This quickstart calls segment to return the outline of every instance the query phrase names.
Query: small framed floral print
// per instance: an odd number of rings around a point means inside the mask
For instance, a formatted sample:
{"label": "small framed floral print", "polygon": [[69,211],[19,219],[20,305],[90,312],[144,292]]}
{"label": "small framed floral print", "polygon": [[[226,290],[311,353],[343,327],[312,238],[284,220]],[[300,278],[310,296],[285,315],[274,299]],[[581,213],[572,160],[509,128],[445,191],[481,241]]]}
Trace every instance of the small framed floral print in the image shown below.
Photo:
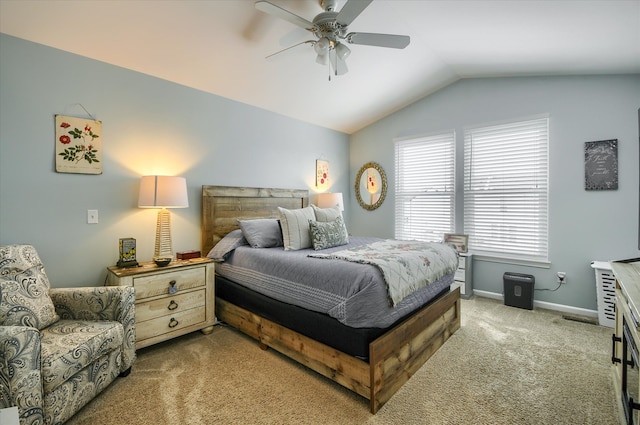
{"label": "small framed floral print", "polygon": [[329,174],[329,161],[317,159],[316,162],[316,189],[321,191],[326,190],[330,187]]}
{"label": "small framed floral print", "polygon": [[93,119],[72,117],[61,115],[55,115],[55,143],[56,171],[63,173],[98,174],[102,174],[102,122]]}

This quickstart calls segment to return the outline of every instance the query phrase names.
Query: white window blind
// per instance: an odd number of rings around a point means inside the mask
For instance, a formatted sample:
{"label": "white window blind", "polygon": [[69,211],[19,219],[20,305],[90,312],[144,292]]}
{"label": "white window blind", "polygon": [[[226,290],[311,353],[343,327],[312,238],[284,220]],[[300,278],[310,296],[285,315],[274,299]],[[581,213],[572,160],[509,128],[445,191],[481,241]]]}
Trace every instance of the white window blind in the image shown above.
{"label": "white window blind", "polygon": [[548,257],[548,118],[532,120],[465,130],[464,155],[464,228],[469,237],[469,247],[474,253],[500,257],[539,261],[547,261]]}
{"label": "white window blind", "polygon": [[455,145],[455,132],[445,134],[395,141],[395,168],[396,172],[395,201],[395,238],[403,240],[442,241],[444,233],[452,233],[454,225],[455,175],[454,149]]}

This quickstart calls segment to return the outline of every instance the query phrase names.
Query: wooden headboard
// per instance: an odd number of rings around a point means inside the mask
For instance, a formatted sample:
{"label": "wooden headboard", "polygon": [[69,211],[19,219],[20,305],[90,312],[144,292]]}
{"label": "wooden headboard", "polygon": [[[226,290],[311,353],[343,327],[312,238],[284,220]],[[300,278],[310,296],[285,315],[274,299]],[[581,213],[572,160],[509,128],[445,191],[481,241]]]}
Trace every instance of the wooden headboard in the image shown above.
{"label": "wooden headboard", "polygon": [[308,206],[309,190],[297,189],[261,188],[202,185],[202,228],[201,233],[202,255],[205,256],[220,239],[233,230],[238,229],[237,219],[279,218],[277,207],[291,209],[302,208]]}

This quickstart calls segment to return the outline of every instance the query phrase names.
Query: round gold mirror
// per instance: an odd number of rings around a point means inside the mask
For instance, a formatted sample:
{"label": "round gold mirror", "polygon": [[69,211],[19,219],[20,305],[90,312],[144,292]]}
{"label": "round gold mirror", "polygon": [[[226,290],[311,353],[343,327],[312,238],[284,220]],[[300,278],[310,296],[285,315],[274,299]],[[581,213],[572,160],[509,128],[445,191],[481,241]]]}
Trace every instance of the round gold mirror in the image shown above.
{"label": "round gold mirror", "polygon": [[367,210],[374,210],[381,206],[385,198],[387,190],[387,180],[384,171],[380,165],[374,162],[370,162],[363,165],[356,176],[355,183],[355,191],[356,197],[360,206]]}

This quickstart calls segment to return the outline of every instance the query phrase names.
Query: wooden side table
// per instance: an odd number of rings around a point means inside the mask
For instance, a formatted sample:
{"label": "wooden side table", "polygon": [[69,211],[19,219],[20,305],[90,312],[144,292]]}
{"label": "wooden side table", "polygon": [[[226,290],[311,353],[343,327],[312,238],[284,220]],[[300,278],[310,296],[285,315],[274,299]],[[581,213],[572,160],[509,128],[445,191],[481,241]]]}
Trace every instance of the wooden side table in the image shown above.
{"label": "wooden side table", "polygon": [[199,330],[206,334],[211,332],[216,321],[214,307],[215,276],[214,262],[206,257],[187,260],[174,260],[166,267],[159,267],[153,262],[142,262],[138,267],[122,268],[115,266],[108,267],[107,286],[134,286],[136,294],[136,349],[141,348],[188,333]]}

